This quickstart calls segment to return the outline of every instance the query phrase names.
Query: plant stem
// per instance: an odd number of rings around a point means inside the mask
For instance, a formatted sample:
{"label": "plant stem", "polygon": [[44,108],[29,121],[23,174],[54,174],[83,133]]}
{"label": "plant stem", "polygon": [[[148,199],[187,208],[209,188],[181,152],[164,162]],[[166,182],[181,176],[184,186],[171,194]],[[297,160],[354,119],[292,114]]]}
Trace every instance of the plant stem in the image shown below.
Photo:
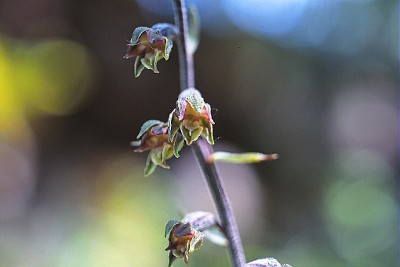
{"label": "plant stem", "polygon": [[[228,248],[232,267],[244,267],[246,263],[240,236],[234,215],[230,204],[217,171],[215,164],[207,162],[207,158],[212,152],[211,146],[203,139],[198,139],[198,141],[193,144],[193,151],[203,172],[218,212],[224,232],[228,241]],[[195,86],[194,77],[193,55],[189,52],[187,48],[188,24],[186,7],[184,0],[173,0],[175,24],[179,29],[179,34],[177,38],[180,68],[180,85],[181,91]]]}
{"label": "plant stem", "polygon": [[181,91],[191,87],[195,87],[193,56],[188,50],[186,41],[188,34],[188,26],[187,11],[186,6],[184,0],[173,0],[175,25],[178,27],[179,31],[176,42],[177,42],[179,55],[180,77],[180,85]]}
{"label": "plant stem", "polygon": [[221,180],[219,177],[215,164],[205,161],[212,152],[212,149],[208,143],[203,139],[198,139],[198,141],[193,144],[193,151],[203,172],[205,177],[218,212],[225,235],[228,240],[228,245],[231,263],[235,267],[243,267],[246,263],[240,236],[234,215],[227,196],[225,193]]}

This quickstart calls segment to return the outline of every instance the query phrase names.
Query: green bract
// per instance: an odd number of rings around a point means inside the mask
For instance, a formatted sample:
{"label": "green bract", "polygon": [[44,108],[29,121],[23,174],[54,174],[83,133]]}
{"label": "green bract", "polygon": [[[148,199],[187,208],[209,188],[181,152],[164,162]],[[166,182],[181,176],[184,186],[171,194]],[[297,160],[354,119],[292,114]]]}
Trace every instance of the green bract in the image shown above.
{"label": "green bract", "polygon": [[168,140],[173,140],[179,129],[188,146],[191,144],[201,136],[202,136],[212,145],[214,144],[213,133],[213,126],[214,122],[211,115],[211,106],[205,102],[199,91],[194,88],[189,88],[181,93],[176,103],[176,108],[170,113],[168,123]]}
{"label": "green bract", "polygon": [[145,27],[139,27],[134,30],[131,39],[128,44],[127,54],[123,58],[128,59],[135,56],[134,72],[135,78],[140,75],[144,68],[151,69],[154,73],[158,73],[157,62],[163,58],[168,61],[169,55],[173,46],[172,38],[174,38],[176,31],[174,25],[164,23],[162,24],[154,24],[151,28]]}
{"label": "green bract", "polygon": [[138,147],[133,151],[138,152],[142,152],[150,150],[146,163],[144,171],[145,176],[147,176],[154,172],[157,165],[168,169],[169,165],[166,164],[166,160],[170,158],[175,155],[175,157],[179,157],[179,152],[182,148],[184,144],[182,136],[176,135],[176,137],[170,141],[168,139],[168,126],[166,123],[156,120],[149,120],[143,124],[137,138],[138,140],[140,137],[140,140],[132,142],[132,145]]}

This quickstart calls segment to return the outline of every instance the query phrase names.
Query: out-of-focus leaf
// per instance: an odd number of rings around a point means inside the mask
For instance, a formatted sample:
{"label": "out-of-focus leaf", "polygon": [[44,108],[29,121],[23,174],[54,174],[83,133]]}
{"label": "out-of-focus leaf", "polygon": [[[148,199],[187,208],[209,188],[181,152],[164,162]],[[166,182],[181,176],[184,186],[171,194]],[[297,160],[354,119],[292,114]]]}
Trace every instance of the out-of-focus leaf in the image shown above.
{"label": "out-of-focus leaf", "polygon": [[217,162],[238,163],[258,163],[262,161],[265,161],[278,159],[278,154],[264,154],[256,152],[240,153],[235,153],[225,152],[219,151],[221,152],[215,152],[209,156],[207,160],[211,163],[213,162]]}

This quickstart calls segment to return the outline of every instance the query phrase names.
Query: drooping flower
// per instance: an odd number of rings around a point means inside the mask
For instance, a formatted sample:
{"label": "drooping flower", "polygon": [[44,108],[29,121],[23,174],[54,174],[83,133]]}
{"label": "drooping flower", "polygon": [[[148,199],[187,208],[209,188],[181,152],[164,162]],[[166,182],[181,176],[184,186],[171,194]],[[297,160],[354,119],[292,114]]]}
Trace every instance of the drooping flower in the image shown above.
{"label": "drooping flower", "polygon": [[168,140],[173,140],[179,129],[188,146],[191,144],[201,136],[202,136],[212,145],[214,144],[213,133],[213,126],[214,122],[211,115],[211,106],[205,102],[199,91],[194,88],[189,88],[182,92],[179,96],[176,104],[176,108],[170,113],[168,123]]}
{"label": "drooping flower", "polygon": [[151,69],[155,73],[159,73],[157,66],[158,61],[162,59],[168,60],[173,44],[172,40],[176,34],[175,27],[170,24],[163,23],[154,25],[150,28],[146,27],[138,27],[133,32],[132,37],[127,45],[127,52],[124,58],[128,59],[135,56],[134,72],[135,78],[140,75],[144,68]]}
{"label": "drooping flower", "polygon": [[170,141],[168,139],[168,124],[157,120],[149,120],[143,124],[137,138],[141,140],[131,142],[132,146],[136,146],[135,152],[139,152],[150,151],[147,159],[146,164],[144,171],[145,176],[147,176],[154,172],[157,165],[165,168],[169,169],[169,165],[166,164],[166,160],[170,158],[175,155],[175,157],[179,158],[179,152],[182,148],[184,143],[182,136],[176,135],[175,138]]}
{"label": "drooping flower", "polygon": [[172,220],[167,223],[166,227],[165,236],[169,234],[168,241],[169,239],[169,244],[165,250],[170,251],[169,256],[169,267],[170,267],[177,258],[181,258],[187,265],[189,261],[188,254],[201,247],[204,236],[203,233],[193,228],[190,223],[185,223],[178,221]]}

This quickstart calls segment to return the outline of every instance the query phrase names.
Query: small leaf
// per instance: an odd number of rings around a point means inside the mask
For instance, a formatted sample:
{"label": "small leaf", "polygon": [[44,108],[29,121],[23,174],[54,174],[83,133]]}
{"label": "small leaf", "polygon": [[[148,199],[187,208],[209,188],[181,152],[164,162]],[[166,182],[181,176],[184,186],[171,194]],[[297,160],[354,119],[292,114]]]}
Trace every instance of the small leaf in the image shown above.
{"label": "small leaf", "polygon": [[145,122],[142,126],[139,133],[136,138],[139,139],[140,139],[141,136],[148,130],[155,125],[159,124],[163,124],[164,123],[158,120],[149,120]]}
{"label": "small leaf", "polygon": [[188,9],[188,29],[189,35],[187,47],[189,53],[194,54],[197,48],[199,43],[200,27],[200,17],[197,9],[194,5],[190,5]]}
{"label": "small leaf", "polygon": [[156,168],[157,165],[151,160],[151,152],[150,152],[147,158],[146,164],[144,170],[144,176],[148,176],[154,172]]}
{"label": "small leaf", "polygon": [[176,220],[169,220],[166,225],[165,228],[165,232],[164,237],[168,237],[167,236],[171,231],[173,227],[177,224],[181,223],[180,221]]}
{"label": "small leaf", "polygon": [[209,156],[207,160],[209,163],[218,162],[216,161],[231,163],[257,163],[263,161],[273,160],[278,159],[278,154],[264,154],[256,152],[240,153],[219,152],[215,152]]}

